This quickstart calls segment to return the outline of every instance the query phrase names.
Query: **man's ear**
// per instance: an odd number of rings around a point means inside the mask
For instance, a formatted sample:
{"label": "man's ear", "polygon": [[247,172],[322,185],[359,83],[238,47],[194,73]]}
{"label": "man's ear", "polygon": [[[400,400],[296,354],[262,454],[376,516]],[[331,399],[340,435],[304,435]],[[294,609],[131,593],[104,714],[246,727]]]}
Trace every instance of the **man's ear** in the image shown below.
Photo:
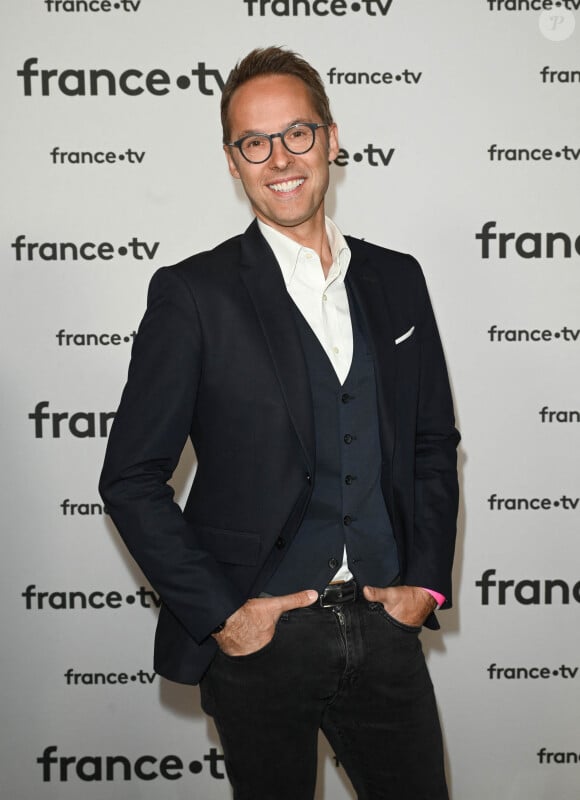
{"label": "man's ear", "polygon": [[328,127],[328,150],[329,148],[328,159],[329,161],[333,161],[337,156],[339,152],[338,131],[337,123],[332,122]]}
{"label": "man's ear", "polygon": [[226,157],[230,173],[235,179],[240,179],[240,175],[237,167],[233,158],[231,151],[231,147],[227,145],[223,145],[223,147]]}

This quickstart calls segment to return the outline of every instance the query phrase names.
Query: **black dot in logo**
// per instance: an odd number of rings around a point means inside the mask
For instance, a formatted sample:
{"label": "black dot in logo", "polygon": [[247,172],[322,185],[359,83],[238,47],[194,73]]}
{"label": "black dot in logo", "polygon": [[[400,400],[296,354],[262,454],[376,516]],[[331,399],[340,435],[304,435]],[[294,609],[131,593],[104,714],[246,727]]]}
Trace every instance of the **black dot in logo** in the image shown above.
{"label": "black dot in logo", "polygon": [[114,6],[115,9],[119,9],[120,7],[120,3],[115,3]]}
{"label": "black dot in logo", "polygon": [[185,75],[182,75],[177,78],[176,82],[177,86],[181,89],[186,89],[190,87],[191,82],[189,77]]}
{"label": "black dot in logo", "polygon": [[353,156],[354,161],[359,162],[361,162],[363,158],[362,154],[360,153],[355,153]]}
{"label": "black dot in logo", "polygon": [[131,675],[133,676],[130,676],[130,680],[133,682],[137,681],[136,680],[136,676],[135,675]]}
{"label": "black dot in logo", "polygon": [[560,332],[557,332],[554,334],[555,338],[560,338]]}
{"label": "black dot in logo", "polygon": [[202,763],[198,761],[192,761],[189,765],[189,769],[191,773],[197,774],[201,772],[203,767]]}
{"label": "black dot in logo", "polygon": [[358,3],[354,2],[356,3],[352,3],[351,7],[352,11],[356,12],[360,11],[361,7],[360,3]]}
{"label": "black dot in logo", "polygon": [[129,604],[134,604],[136,599],[134,595],[128,595],[126,598],[126,603]]}
{"label": "black dot in logo", "polygon": [[130,337],[128,336],[124,336],[123,339],[123,341],[128,343],[130,341]]}
{"label": "black dot in logo", "polygon": [[562,2],[559,1],[561,0],[557,0],[556,4],[555,2],[556,7],[561,7],[562,3]]}
{"label": "black dot in logo", "polygon": [[128,250],[127,249],[126,247],[122,246],[118,248],[118,251],[119,255],[123,256],[127,255]]}
{"label": "black dot in logo", "polygon": [[561,157],[561,153],[560,151],[556,151],[554,155],[555,155],[556,158],[560,158]]}
{"label": "black dot in logo", "polygon": [[554,501],[553,505],[555,506],[553,507],[559,507],[560,504],[559,501]]}
{"label": "black dot in logo", "polygon": [[397,74],[395,77],[396,82],[401,80],[401,75]]}
{"label": "black dot in logo", "polygon": [[558,670],[553,670],[552,674],[555,676],[558,676],[559,674]]}
{"label": "black dot in logo", "polygon": [[123,154],[119,154],[118,156],[118,160],[123,161],[125,159],[125,155]]}

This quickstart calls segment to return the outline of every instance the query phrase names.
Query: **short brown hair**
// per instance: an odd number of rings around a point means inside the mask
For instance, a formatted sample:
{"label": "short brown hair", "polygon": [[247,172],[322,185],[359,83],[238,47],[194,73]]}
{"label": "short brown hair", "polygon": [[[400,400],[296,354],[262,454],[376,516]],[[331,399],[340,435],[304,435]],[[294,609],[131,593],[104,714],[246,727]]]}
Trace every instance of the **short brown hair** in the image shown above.
{"label": "short brown hair", "polygon": [[304,82],[310,93],[313,104],[323,123],[330,125],[333,121],[329,101],[320,75],[311,65],[295,52],[274,46],[266,48],[257,48],[252,51],[238,63],[230,73],[223,89],[221,101],[221,117],[224,145],[230,141],[230,129],[228,116],[231,100],[234,93],[240,86],[251,79],[256,77],[275,74],[295,76]]}

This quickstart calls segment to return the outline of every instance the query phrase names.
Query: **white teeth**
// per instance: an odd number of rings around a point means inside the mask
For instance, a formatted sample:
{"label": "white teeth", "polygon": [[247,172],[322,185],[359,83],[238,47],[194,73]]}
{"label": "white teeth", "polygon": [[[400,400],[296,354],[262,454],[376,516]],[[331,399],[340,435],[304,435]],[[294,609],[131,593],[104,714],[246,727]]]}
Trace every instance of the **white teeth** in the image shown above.
{"label": "white teeth", "polygon": [[294,190],[300,186],[304,181],[304,179],[297,179],[295,180],[282,182],[274,184],[270,184],[269,187],[271,189],[278,192],[289,192]]}

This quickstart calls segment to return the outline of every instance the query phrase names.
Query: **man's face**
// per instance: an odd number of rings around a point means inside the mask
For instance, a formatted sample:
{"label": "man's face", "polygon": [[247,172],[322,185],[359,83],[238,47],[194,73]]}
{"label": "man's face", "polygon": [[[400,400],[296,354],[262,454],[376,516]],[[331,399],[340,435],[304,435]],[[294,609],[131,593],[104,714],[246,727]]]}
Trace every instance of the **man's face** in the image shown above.
{"label": "man's face", "polygon": [[[241,180],[253,210],[258,218],[291,238],[298,240],[314,231],[317,224],[324,224],[324,199],[329,179],[329,160],[333,160],[338,153],[337,126],[333,124],[326,128],[317,128],[314,146],[306,154],[296,155],[289,152],[278,137],[273,140],[272,154],[267,161],[257,164],[248,163],[237,148],[224,147],[231,175]],[[295,122],[322,122],[314,108],[307,86],[298,77],[287,75],[268,75],[251,79],[238,88],[232,96],[229,111],[231,141],[236,141],[248,133],[274,133],[282,131]]]}

